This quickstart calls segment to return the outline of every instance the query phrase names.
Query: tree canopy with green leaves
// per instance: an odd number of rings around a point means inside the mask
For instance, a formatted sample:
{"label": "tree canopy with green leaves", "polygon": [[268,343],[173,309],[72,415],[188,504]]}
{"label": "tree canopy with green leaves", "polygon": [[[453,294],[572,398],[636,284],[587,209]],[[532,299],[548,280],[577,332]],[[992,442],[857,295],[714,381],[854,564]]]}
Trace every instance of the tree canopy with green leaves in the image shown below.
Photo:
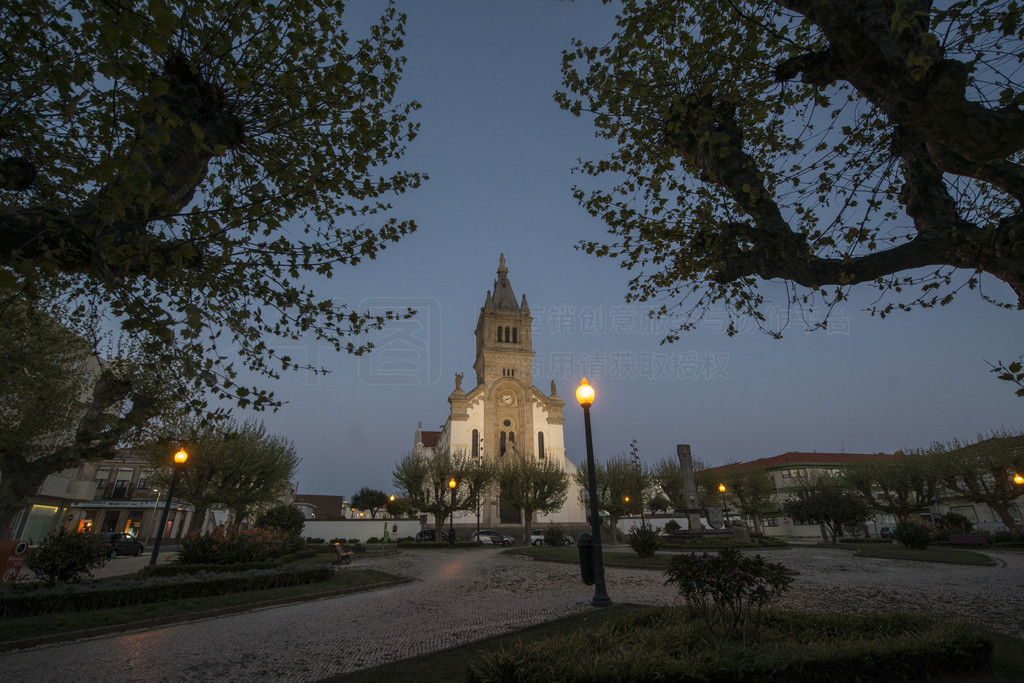
{"label": "tree canopy with green leaves", "polygon": [[[393,474],[393,481],[397,489],[407,497],[412,508],[434,516],[436,529],[443,529],[445,517],[453,511],[476,510],[481,494],[493,484],[496,473],[494,466],[478,458],[474,459],[462,451],[441,451],[436,453],[415,451],[408,454],[397,464]],[[454,493],[448,486],[453,477],[457,483]]]}
{"label": "tree canopy with green leaves", "polygon": [[749,517],[753,520],[755,533],[762,533],[762,514],[779,509],[775,497],[776,488],[771,476],[766,470],[737,465],[716,470],[719,481],[726,485],[726,497],[732,500],[742,515]]}
{"label": "tree canopy with green leaves", "polygon": [[177,409],[177,397],[188,390],[175,367],[149,363],[135,344],[111,345],[106,358],[98,356],[97,342],[85,325],[66,326],[62,309],[49,303],[35,307],[22,299],[7,303],[0,326],[0,461],[0,537],[10,537],[15,517],[50,475],[76,466],[85,461],[111,457],[117,447],[141,443],[147,438],[152,420],[159,414],[172,415]]}
{"label": "tree canopy with green leaves", "polygon": [[[0,6],[0,234],[0,302],[59,288],[71,303],[95,305],[141,341],[156,363],[177,360],[217,395],[258,407],[275,404],[271,392],[237,383],[240,367],[272,377],[300,362],[276,351],[272,339],[313,335],[337,350],[364,351],[347,337],[409,312],[373,316],[317,296],[313,284],[341,266],[375,258],[386,245],[416,229],[412,222],[388,217],[388,198],[418,186],[424,177],[395,167],[418,128],[408,117],[419,105],[394,101],[403,63],[404,15],[386,6],[377,22],[348,33],[341,0],[266,2],[255,0],[127,3],[110,0],[32,0]],[[206,407],[201,392],[192,399],[197,408]]]}
{"label": "tree canopy with green leaves", "polygon": [[832,545],[836,544],[840,530],[845,527],[853,527],[863,523],[871,515],[866,501],[859,493],[848,489],[846,483],[840,477],[823,475],[816,477],[800,477],[787,491],[787,498],[782,504],[782,510],[796,522],[819,524],[830,535]]}
{"label": "tree canopy with green leaves", "polygon": [[1015,475],[1024,475],[1024,434],[1009,432],[998,432],[985,437],[980,436],[974,443],[966,443],[957,439],[944,443],[936,443],[916,453],[925,457],[932,463],[942,484],[953,494],[990,507],[1010,530],[1015,529],[1015,521],[1010,510],[1017,500],[1024,498],[1024,485],[1014,482]]}
{"label": "tree canopy with green leaves", "polygon": [[[653,477],[625,454],[620,452],[603,463],[595,462],[596,494],[599,510],[608,513],[613,543],[617,542],[616,532],[618,521],[625,515],[639,512],[639,502],[649,497],[653,486]],[[588,469],[586,462],[581,462],[573,474],[574,479],[579,486],[579,502],[589,514]]]}
{"label": "tree canopy with green leaves", "polygon": [[842,477],[865,498],[871,508],[899,517],[926,510],[937,503],[942,491],[938,472],[928,457],[918,452],[887,457],[879,457],[852,463],[843,468]]}
{"label": "tree canopy with green leaves", "polygon": [[371,518],[375,519],[376,513],[389,502],[387,494],[383,491],[366,487],[362,487],[352,496],[351,503],[351,507],[355,509],[364,510],[368,510],[371,514]]}
{"label": "tree canopy with green leaves", "polygon": [[[240,425],[232,420],[206,422],[191,418],[176,427],[175,432],[190,457],[180,469],[174,497],[193,505],[189,533],[201,532],[209,510],[214,508],[228,510],[236,524],[279,500],[297,471],[300,460],[291,441],[282,436],[268,433],[262,421],[248,420]],[[171,454],[177,446],[167,447],[162,444],[150,447],[151,462],[158,468],[151,480],[155,486],[166,487],[172,476]]]}
{"label": "tree canopy with green leaves", "polygon": [[[827,324],[826,313],[858,283],[869,283],[881,291],[873,313],[948,303],[960,289],[981,287],[983,272],[1010,286],[1001,305],[1024,308],[1024,167],[1019,163],[1024,146],[1024,69],[1024,16],[1017,1],[967,0],[933,4],[928,0],[624,0],[611,41],[594,47],[578,41],[563,55],[563,91],[555,99],[571,113],[592,115],[597,135],[616,146],[609,158],[583,162],[576,171],[608,182],[610,189],[575,188],[575,197],[588,212],[606,223],[611,239],[580,244],[586,252],[614,258],[635,272],[626,299],[663,301],[657,313],[682,320],[668,338],[693,327],[712,306],[725,306],[733,334],[737,318],[749,316],[774,335],[782,329],[767,322],[764,282],[774,281],[809,327]],[[985,298],[1004,298],[1004,292],[985,291]]]}

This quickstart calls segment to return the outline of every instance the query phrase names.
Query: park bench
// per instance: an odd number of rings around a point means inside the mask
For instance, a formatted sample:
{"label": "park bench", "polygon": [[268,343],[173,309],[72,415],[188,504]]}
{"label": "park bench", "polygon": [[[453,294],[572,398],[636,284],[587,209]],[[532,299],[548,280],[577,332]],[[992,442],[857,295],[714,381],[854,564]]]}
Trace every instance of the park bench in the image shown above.
{"label": "park bench", "polygon": [[335,542],[334,547],[338,558],[331,562],[331,566],[337,566],[351,564],[353,555],[353,551],[347,546],[336,543]]}
{"label": "park bench", "polygon": [[950,534],[949,541],[950,545],[959,545],[982,546],[986,544],[987,535],[978,533],[960,533],[958,534]]}

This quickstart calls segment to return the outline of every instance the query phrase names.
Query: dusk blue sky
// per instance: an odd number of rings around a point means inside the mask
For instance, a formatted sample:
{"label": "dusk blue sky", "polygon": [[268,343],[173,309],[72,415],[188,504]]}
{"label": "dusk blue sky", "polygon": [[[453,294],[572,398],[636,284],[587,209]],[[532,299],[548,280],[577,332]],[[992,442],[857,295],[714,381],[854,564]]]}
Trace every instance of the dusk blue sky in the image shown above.
{"label": "dusk blue sky", "polygon": [[[534,316],[535,384],[546,393],[553,378],[565,402],[567,456],[576,464],[585,457],[582,413],[572,396],[580,377],[586,375],[598,392],[592,412],[597,458],[627,451],[634,438],[646,463],[674,456],[676,443],[690,443],[696,456],[711,465],[768,457],[788,451],[887,452],[1024,424],[1024,400],[989,372],[985,360],[1011,360],[1024,351],[1024,312],[1001,310],[967,292],[948,307],[873,318],[863,309],[876,297],[872,289],[859,290],[834,317],[830,332],[805,333],[797,320],[779,341],[752,329],[728,338],[721,319],[713,317],[672,345],[660,345],[662,335],[646,320],[644,305],[623,303],[629,274],[609,259],[600,260],[573,249],[578,240],[602,238],[604,226],[578,206],[570,194],[575,160],[600,158],[610,149],[595,138],[589,121],[561,111],[551,97],[560,86],[560,58],[572,37],[604,44],[614,31],[614,5],[553,0],[486,2],[397,2],[409,16],[402,100],[419,100],[422,129],[400,166],[430,174],[425,187],[395,201],[395,215],[416,219],[420,229],[372,261],[339,271],[317,291],[353,305],[418,307],[424,314],[383,334],[373,355],[357,360],[308,343],[286,350],[297,359],[309,358],[332,371],[326,377],[293,372],[271,387],[287,404],[275,413],[261,415],[271,430],[294,440],[302,462],[298,479],[300,493],[350,495],[364,485],[391,492],[394,464],[411,449],[417,423],[435,431],[444,422],[456,372],[464,373],[466,390],[474,384],[474,326],[503,252],[517,297],[526,294]],[[989,292],[1007,298],[1010,290],[989,277]]]}

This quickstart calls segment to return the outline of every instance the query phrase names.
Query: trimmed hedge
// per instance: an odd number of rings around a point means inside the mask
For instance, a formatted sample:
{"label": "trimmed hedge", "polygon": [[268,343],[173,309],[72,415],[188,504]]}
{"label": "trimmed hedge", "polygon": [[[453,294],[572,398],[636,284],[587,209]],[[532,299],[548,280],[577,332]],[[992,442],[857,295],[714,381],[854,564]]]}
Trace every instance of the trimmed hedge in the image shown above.
{"label": "trimmed hedge", "polygon": [[728,547],[741,549],[750,548],[788,547],[789,544],[784,541],[770,538],[752,538],[749,543],[738,543],[729,539],[712,540],[696,539],[687,541],[673,542],[662,542],[661,550],[707,550]]}
{"label": "trimmed hedge", "polygon": [[[300,560],[314,557],[319,553],[314,549],[309,549],[271,559],[258,562],[227,564],[184,564],[176,562],[172,562],[160,565],[148,565],[142,569],[142,574],[149,576],[178,576],[184,574],[242,572],[246,571],[272,569]],[[329,552],[334,552],[332,547]]]}
{"label": "trimmed hedge", "polygon": [[262,590],[330,581],[335,575],[334,570],[328,566],[294,568],[279,571],[198,578],[191,580],[166,580],[156,579],[135,585],[125,584],[102,586],[98,584],[80,587],[76,590],[37,591],[20,595],[10,594],[0,596],[0,619],[97,609],[113,608],[131,605]]}

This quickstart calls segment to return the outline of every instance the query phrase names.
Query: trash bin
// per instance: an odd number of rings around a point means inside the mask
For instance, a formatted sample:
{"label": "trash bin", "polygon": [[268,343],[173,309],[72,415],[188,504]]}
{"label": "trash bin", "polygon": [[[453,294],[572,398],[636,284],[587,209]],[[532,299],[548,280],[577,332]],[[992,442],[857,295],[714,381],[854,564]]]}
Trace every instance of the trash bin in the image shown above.
{"label": "trash bin", "polygon": [[581,575],[584,584],[589,586],[595,584],[595,574],[593,554],[593,538],[591,532],[583,532],[578,539],[579,558]]}

